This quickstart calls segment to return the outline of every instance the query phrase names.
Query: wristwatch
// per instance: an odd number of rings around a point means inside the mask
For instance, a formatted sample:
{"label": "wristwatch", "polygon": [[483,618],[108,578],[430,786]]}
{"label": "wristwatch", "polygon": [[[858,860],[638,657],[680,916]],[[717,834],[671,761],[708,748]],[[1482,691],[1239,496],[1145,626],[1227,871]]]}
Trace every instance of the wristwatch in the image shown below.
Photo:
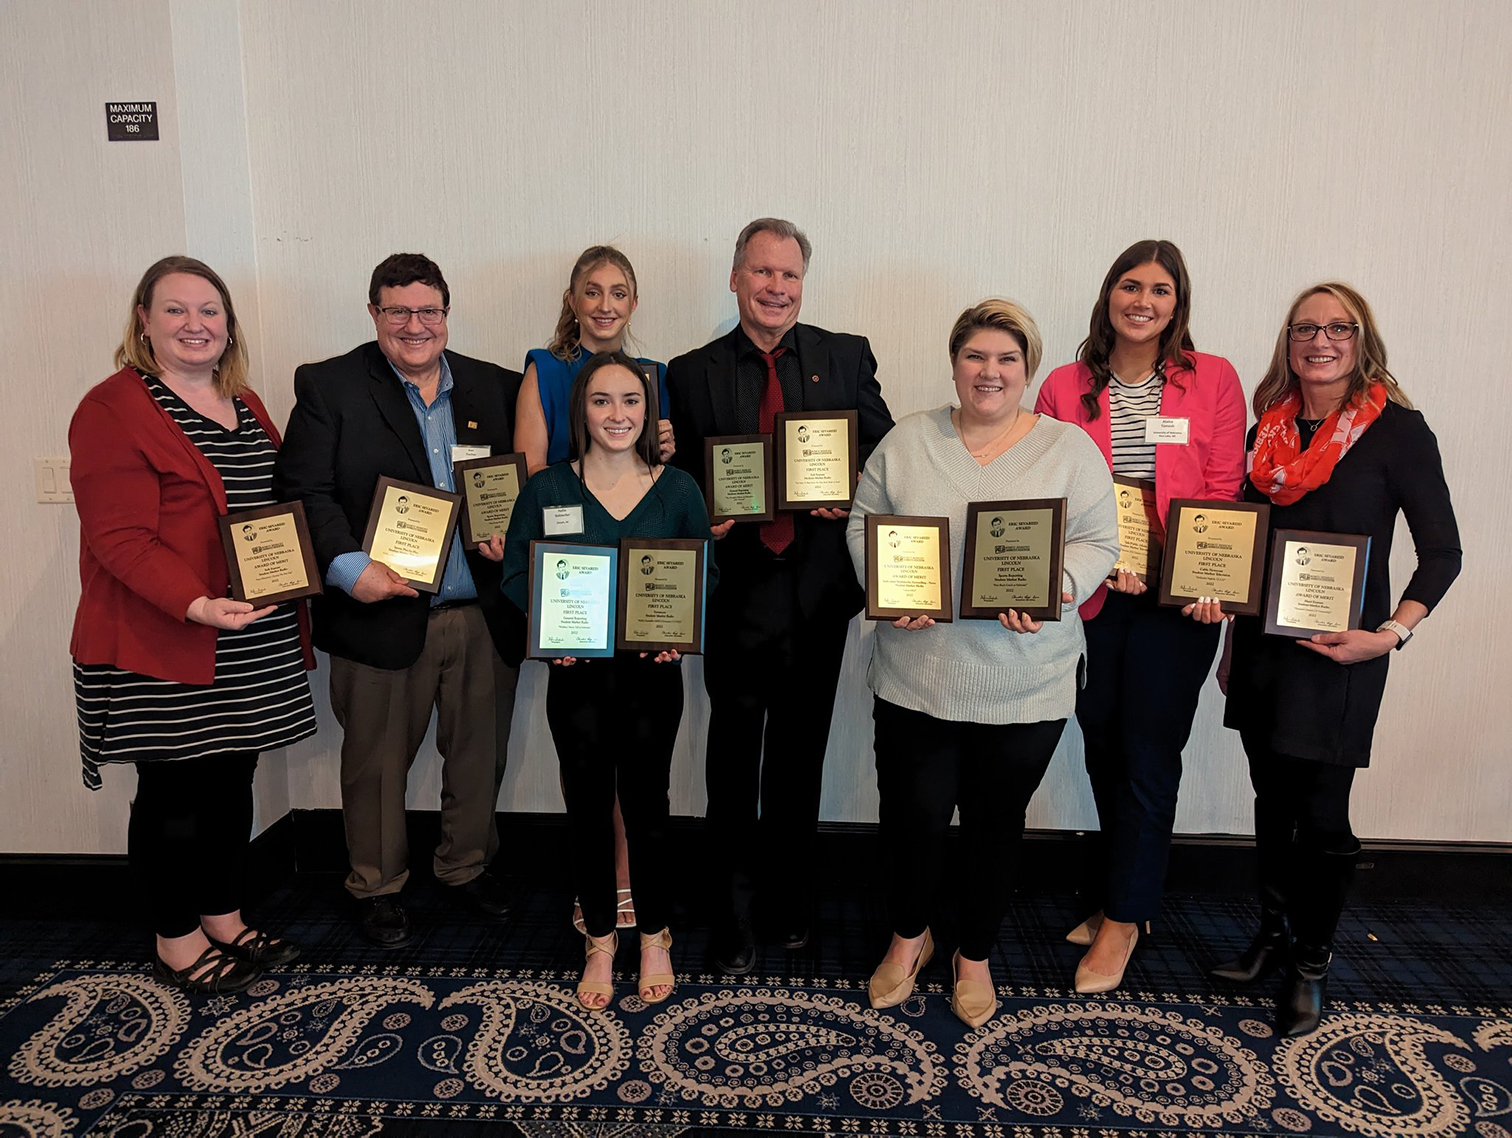
{"label": "wristwatch", "polygon": [[1378,625],[1376,632],[1390,631],[1399,637],[1399,642],[1394,648],[1399,651],[1413,636],[1413,631],[1394,619],[1389,619]]}

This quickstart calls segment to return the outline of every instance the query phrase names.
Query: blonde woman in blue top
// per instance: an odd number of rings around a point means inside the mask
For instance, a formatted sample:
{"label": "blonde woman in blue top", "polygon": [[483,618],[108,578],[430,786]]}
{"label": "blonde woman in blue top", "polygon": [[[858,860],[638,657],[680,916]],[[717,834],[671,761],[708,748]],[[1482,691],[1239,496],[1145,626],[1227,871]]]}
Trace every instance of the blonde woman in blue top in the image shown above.
{"label": "blonde woman in blue top", "polygon": [[[637,277],[630,260],[612,245],[595,245],[583,250],[573,266],[555,332],[547,347],[528,351],[517,401],[514,448],[525,455],[530,474],[568,458],[573,440],[568,410],[574,382],[588,360],[598,352],[621,352],[638,299]],[[614,851],[618,896],[618,928],[634,928],[636,922],[623,817],[617,797],[614,812]],[[637,358],[636,363],[654,364],[658,374],[656,406],[650,409],[657,426],[656,438],[660,461],[665,462],[674,452],[672,427],[669,421],[665,363]],[[580,933],[584,930],[581,906],[575,902],[572,922]]]}

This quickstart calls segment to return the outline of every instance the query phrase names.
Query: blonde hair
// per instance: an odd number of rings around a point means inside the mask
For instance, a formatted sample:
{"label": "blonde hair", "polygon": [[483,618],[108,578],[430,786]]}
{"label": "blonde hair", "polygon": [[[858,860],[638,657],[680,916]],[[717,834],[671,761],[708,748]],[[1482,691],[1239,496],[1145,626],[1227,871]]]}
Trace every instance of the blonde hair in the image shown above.
{"label": "blonde hair", "polygon": [[1016,340],[1025,354],[1026,380],[1032,380],[1042,358],[1042,338],[1036,323],[1028,311],[1016,302],[1003,298],[989,298],[969,307],[960,314],[951,330],[949,341],[949,354],[953,363],[964,342],[975,331],[988,329],[1006,332]]}
{"label": "blonde hair", "polygon": [[568,287],[564,293],[558,323],[547,349],[554,357],[570,362],[577,358],[581,350],[581,335],[578,321],[571,304],[571,299],[582,278],[601,265],[612,265],[622,271],[630,288],[632,301],[638,297],[638,286],[635,272],[627,256],[613,245],[595,245],[584,250],[576,260],[571,273]]}
{"label": "blonde hair", "polygon": [[132,298],[124,338],[113,354],[117,368],[129,366],[144,374],[157,375],[160,369],[140,316],[140,310],[150,310],[156,286],[164,276],[180,273],[198,276],[209,282],[218,292],[225,312],[228,344],[214,370],[214,380],[217,393],[226,398],[232,398],[248,388],[249,359],[228,289],[218,274],[198,259],[177,255],[163,258],[149,267],[137,285]]}
{"label": "blonde hair", "polygon": [[1253,397],[1252,405],[1257,418],[1300,386],[1291,368],[1289,329],[1301,304],[1310,297],[1322,293],[1330,294],[1339,302],[1357,325],[1355,363],[1340,407],[1348,406],[1361,398],[1371,384],[1378,382],[1384,384],[1388,400],[1410,409],[1412,404],[1387,366],[1387,353],[1371,308],[1363,296],[1350,285],[1335,280],[1317,284],[1300,292],[1290,306],[1277,338],[1271,362]]}

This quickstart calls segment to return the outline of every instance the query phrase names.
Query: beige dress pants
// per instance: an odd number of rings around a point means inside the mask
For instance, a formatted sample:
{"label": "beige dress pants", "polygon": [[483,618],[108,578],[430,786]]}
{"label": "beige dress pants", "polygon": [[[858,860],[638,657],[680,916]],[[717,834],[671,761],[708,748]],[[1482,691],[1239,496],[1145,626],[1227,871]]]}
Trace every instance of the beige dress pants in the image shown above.
{"label": "beige dress pants", "polygon": [[345,887],[358,898],[397,893],[407,881],[409,852],[406,833],[405,804],[408,773],[435,711],[437,749],[442,757],[441,839],[434,855],[434,875],[446,885],[462,885],[481,874],[498,850],[496,806],[505,765],[519,669],[506,666],[495,649],[478,604],[432,610],[423,651],[413,666],[400,670],[379,669],[332,655],[329,686],[333,711],[344,732],[341,754],[341,783],[344,821],[351,868]]}

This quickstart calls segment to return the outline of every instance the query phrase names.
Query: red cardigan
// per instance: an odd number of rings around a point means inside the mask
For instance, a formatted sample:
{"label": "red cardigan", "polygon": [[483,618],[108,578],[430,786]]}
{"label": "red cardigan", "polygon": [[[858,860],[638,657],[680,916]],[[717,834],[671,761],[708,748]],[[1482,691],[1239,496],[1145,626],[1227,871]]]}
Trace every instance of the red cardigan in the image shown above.
{"label": "red cardigan", "polygon": [[[1169,371],[1162,393],[1160,415],[1189,419],[1189,442],[1185,445],[1156,445],[1156,508],[1162,525],[1166,523],[1170,500],[1189,498],[1239,501],[1244,477],[1245,400],[1240,381],[1232,365],[1222,357],[1192,351],[1196,368]],[[1099,394],[1100,415],[1089,421],[1081,396],[1091,388],[1091,372],[1087,365],[1078,361],[1055,369],[1045,379],[1036,398],[1035,411],[1081,427],[1097,444],[1112,470],[1111,434],[1108,390]],[[1107,589],[1103,585],[1079,609],[1084,620],[1100,612]]]}
{"label": "red cardigan", "polygon": [[[229,577],[217,519],[228,511],[224,486],[214,467],[150,394],[141,375],[128,366],[93,388],[82,400],[70,424],[71,481],[81,525],[80,556],[81,591],[69,652],[81,664],[104,664],[171,681],[208,685],[214,678],[217,628],[187,621],[186,610],[199,596],[226,597]],[[277,447],[281,439],[259,398],[249,389],[240,395]],[[305,608],[300,604],[300,629],[306,667],[314,667]]]}

